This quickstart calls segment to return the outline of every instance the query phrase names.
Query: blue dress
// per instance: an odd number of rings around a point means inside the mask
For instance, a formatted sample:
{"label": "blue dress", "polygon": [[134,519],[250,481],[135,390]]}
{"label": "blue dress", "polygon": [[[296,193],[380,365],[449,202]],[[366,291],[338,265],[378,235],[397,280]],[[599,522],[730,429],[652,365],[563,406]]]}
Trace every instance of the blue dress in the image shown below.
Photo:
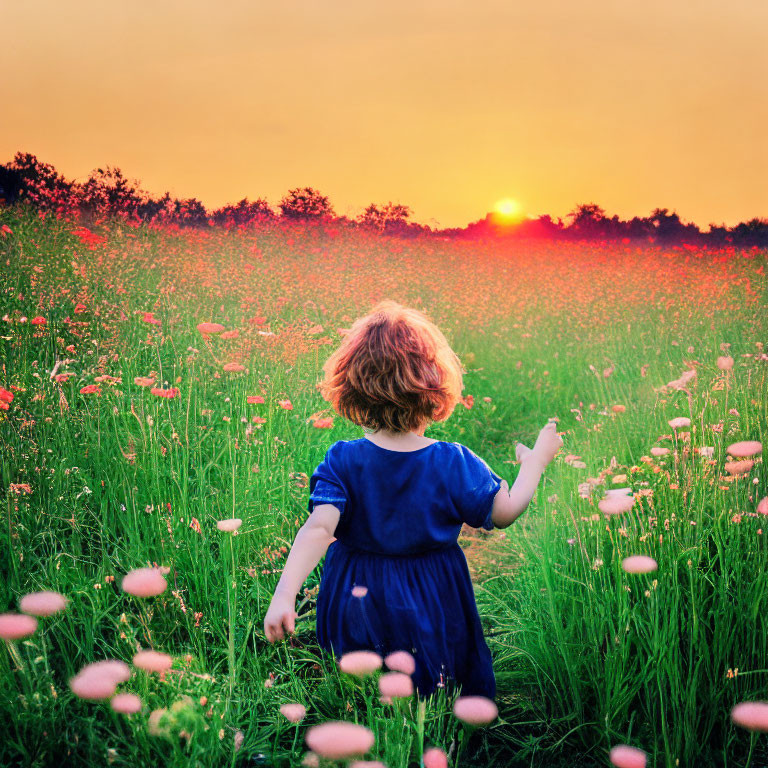
{"label": "blue dress", "polygon": [[[491,511],[503,479],[470,449],[458,443],[439,441],[413,451],[402,452],[385,449],[364,437],[332,443],[310,479],[309,512],[318,504],[329,503],[338,507],[341,513],[334,540],[327,551],[317,601],[317,636],[319,645],[337,658],[352,650],[375,650],[383,656],[400,649],[412,653],[417,666],[412,677],[417,695],[427,696],[449,683],[461,686],[461,695],[496,696],[496,686],[491,655],[483,634],[466,557],[457,540],[463,524],[492,531]],[[351,594],[355,585],[368,588],[363,598]]]}

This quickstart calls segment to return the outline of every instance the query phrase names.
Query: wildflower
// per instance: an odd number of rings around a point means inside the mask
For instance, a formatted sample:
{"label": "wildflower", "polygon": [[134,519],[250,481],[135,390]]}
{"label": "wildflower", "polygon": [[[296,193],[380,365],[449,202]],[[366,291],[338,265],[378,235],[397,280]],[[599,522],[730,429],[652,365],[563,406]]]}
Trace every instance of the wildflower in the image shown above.
{"label": "wildflower", "polygon": [[432,747],[424,751],[423,756],[423,760],[424,768],[448,768],[447,756],[444,751],[436,747]]}
{"label": "wildflower", "polygon": [[79,314],[85,312],[87,308],[85,304],[78,302],[74,308],[74,312],[75,314]]}
{"label": "wildflower", "polygon": [[265,401],[264,397],[260,396],[247,396],[246,400],[248,404],[253,404],[264,403]]}
{"label": "wildflower", "polygon": [[699,453],[702,457],[711,458],[714,453],[714,447],[703,446],[699,448]]}
{"label": "wildflower", "polygon": [[670,453],[670,449],[664,447],[654,446],[650,448],[650,453],[654,456],[661,456],[666,455]]}
{"label": "wildflower", "polygon": [[754,464],[754,460],[745,459],[745,460],[733,462],[726,462],[724,466],[725,469],[729,474],[736,475],[742,474],[748,472]]}
{"label": "wildflower", "polygon": [[226,328],[221,324],[209,322],[204,322],[197,325],[197,330],[204,334],[222,333]]}
{"label": "wildflower", "polygon": [[167,723],[161,726],[161,721],[168,711],[166,708],[160,708],[153,711],[149,716],[147,726],[150,734],[156,736],[169,736],[169,729]]}
{"label": "wildflower", "polygon": [[626,407],[623,405],[618,404],[612,406],[612,411],[615,413],[622,413],[626,411]]}
{"label": "wildflower", "polygon": [[351,592],[354,597],[362,598],[367,594],[368,588],[361,585],[357,585],[352,588]]}
{"label": "wildflower", "polygon": [[158,568],[141,568],[130,571],[122,580],[122,589],[130,594],[140,597],[149,597],[161,594],[167,587],[167,583]]}
{"label": "wildflower", "polygon": [[129,693],[120,693],[111,698],[110,705],[115,712],[130,714],[140,711],[142,704],[141,700],[137,695]]}
{"label": "wildflower", "polygon": [[330,721],[311,727],[306,734],[306,742],[312,751],[331,760],[338,760],[364,754],[372,748],[375,739],[373,731],[361,725],[349,722],[337,721]]}
{"label": "wildflower", "polygon": [[622,559],[622,568],[628,573],[647,573],[657,570],[658,566],[657,562],[653,558],[643,555],[634,555]]}
{"label": "wildflower", "polygon": [[306,713],[306,707],[299,703],[294,702],[281,705],[280,711],[290,722],[297,723],[303,719]]}
{"label": "wildflower", "polygon": [[325,418],[319,419],[313,422],[313,428],[333,428],[333,418],[329,417]]}
{"label": "wildflower", "polygon": [[724,371],[731,370],[734,364],[734,359],[729,356],[719,356],[717,359],[716,364],[719,369]]}
{"label": "wildflower", "polygon": [[225,331],[219,336],[223,339],[231,339],[236,338],[240,335],[238,330],[231,330],[229,331]]}
{"label": "wildflower", "polygon": [[154,377],[144,377],[138,376],[134,378],[134,382],[137,386],[146,387],[152,387],[156,380]]}
{"label": "wildflower", "polygon": [[413,695],[413,682],[409,674],[401,672],[389,672],[382,675],[379,679],[379,690],[381,695],[393,698],[407,697]]}
{"label": "wildflower", "polygon": [[346,653],[341,656],[338,663],[342,672],[358,676],[362,676],[371,674],[376,670],[381,668],[383,661],[382,657],[374,651],[360,650]]}
{"label": "wildflower", "polygon": [[461,399],[462,404],[468,409],[472,409],[474,402],[474,396],[470,394],[465,397]]}
{"label": "wildflower", "polygon": [[727,453],[734,457],[743,458],[753,456],[762,452],[762,444],[758,441],[743,441],[732,444],[727,447]]}
{"label": "wildflower", "polygon": [[456,700],[453,707],[453,713],[459,719],[467,723],[475,725],[486,724],[491,722],[498,716],[498,709],[494,701],[486,697],[480,696],[459,696]]}
{"label": "wildflower", "polygon": [[110,698],[114,695],[117,685],[130,679],[131,673],[130,667],[126,663],[119,660],[110,659],[89,664],[82,668],[79,673],[70,680],[70,688],[77,697],[88,699],[103,699]]}
{"label": "wildflower", "polygon": [[150,390],[151,394],[162,397],[168,399],[172,399],[180,395],[180,391],[178,387],[172,387],[168,389],[153,387]]}
{"label": "wildflower", "polygon": [[27,594],[21,598],[19,605],[21,610],[25,613],[37,616],[48,616],[67,608],[68,599],[64,596],[56,592],[50,591],[42,591]]}
{"label": "wildflower", "polygon": [[764,732],[768,731],[768,702],[760,701],[744,702],[735,705],[731,711],[731,719],[735,724],[752,731],[759,731]]}
{"label": "wildflower", "polygon": [[647,756],[644,751],[636,748],[625,745],[619,745],[612,748],[609,754],[609,758],[612,764],[618,768],[645,768],[647,761]]}
{"label": "wildflower", "polygon": [[172,657],[164,653],[150,650],[141,651],[134,655],[133,660],[134,666],[152,672],[163,672],[171,668],[173,661]]}
{"label": "wildflower", "polygon": [[281,408],[288,410],[292,410],[293,406],[289,398],[284,400],[279,400],[278,402]]}
{"label": "wildflower", "polygon": [[22,638],[32,634],[36,631],[38,624],[37,619],[23,614],[6,613],[0,615],[0,638],[8,640],[13,640]]}
{"label": "wildflower", "polygon": [[674,429],[677,429],[690,426],[691,423],[689,417],[677,417],[668,421],[669,425]]}
{"label": "wildflower", "polygon": [[764,497],[758,504],[756,510],[757,513],[765,515],[768,515],[768,497]]}
{"label": "wildflower", "polygon": [[239,529],[242,524],[242,519],[236,518],[231,518],[218,521],[217,526],[218,530],[225,532],[235,532]]}
{"label": "wildflower", "polygon": [[35,325],[45,325],[47,322],[45,318],[41,316],[35,316],[30,322],[30,324]]}
{"label": "wildflower", "polygon": [[319,759],[318,755],[313,752],[309,751],[306,752],[301,764],[305,768],[319,768]]}
{"label": "wildflower", "polygon": [[415,659],[409,652],[400,650],[393,652],[386,656],[384,660],[386,665],[389,669],[399,671],[411,675],[415,672]]}
{"label": "wildflower", "polygon": [[356,760],[349,763],[349,768],[388,768],[383,762],[379,761],[362,761]]}
{"label": "wildflower", "polygon": [[598,502],[598,508],[606,515],[610,515],[626,513],[634,506],[635,500],[633,496],[613,495],[605,497]]}
{"label": "wildflower", "polygon": [[245,370],[245,366],[241,364],[234,362],[224,364],[223,370],[227,372],[241,372]]}
{"label": "wildflower", "polygon": [[100,386],[93,384],[87,385],[81,388],[80,391],[81,394],[92,394],[101,395]]}

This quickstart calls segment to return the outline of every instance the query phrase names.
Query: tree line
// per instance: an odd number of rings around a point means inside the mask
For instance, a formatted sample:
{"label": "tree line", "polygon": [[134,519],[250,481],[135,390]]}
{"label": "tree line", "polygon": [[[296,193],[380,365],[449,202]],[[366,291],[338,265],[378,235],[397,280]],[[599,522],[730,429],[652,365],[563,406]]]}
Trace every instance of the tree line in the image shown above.
{"label": "tree line", "polygon": [[95,168],[83,182],[68,181],[51,165],[28,153],[17,152],[12,161],[0,166],[0,206],[25,203],[63,217],[72,217],[85,224],[113,217],[137,223],[143,222],[192,227],[224,226],[245,227],[280,221],[326,222],[375,231],[383,234],[409,237],[429,234],[458,239],[513,237],[582,240],[611,240],[677,243],[768,247],[768,219],[754,218],[731,227],[709,224],[709,232],[702,232],[695,224],[682,222],[677,213],[658,207],[647,217],[635,217],[627,221],[607,216],[605,210],[595,203],[579,204],[563,219],[554,220],[549,215],[513,222],[493,213],[462,228],[434,229],[411,221],[412,209],[399,203],[371,204],[355,220],[336,215],[328,197],[311,187],[290,189],[274,210],[263,197],[251,202],[246,198],[210,211],[196,198],[178,199],[167,193],[157,198],[142,190],[138,181],[126,178],[118,167]]}

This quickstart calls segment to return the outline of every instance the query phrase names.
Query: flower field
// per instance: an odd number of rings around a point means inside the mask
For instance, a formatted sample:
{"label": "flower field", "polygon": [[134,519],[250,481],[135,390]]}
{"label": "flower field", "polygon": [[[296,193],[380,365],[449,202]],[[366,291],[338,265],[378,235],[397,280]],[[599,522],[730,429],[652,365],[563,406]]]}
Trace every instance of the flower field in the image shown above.
{"label": "flower field", "polygon": [[[768,662],[768,482],[763,457],[768,438],[768,284],[766,251],[607,243],[386,238],[336,225],[267,224],[258,228],[183,229],[111,222],[89,228],[17,207],[0,209],[0,491],[2,495],[0,615],[0,766],[344,766],[402,768],[542,766],[755,767],[768,765]],[[322,366],[353,321],[385,297],[424,311],[443,331],[464,364],[465,398],[447,421],[429,427],[427,437],[466,444],[512,485],[517,472],[515,441],[529,445],[552,416],[564,441],[527,512],[506,530],[462,532],[497,680],[496,712],[441,694],[420,701],[408,693],[407,662],[342,669],[316,645],[314,617],[322,560],[298,596],[296,634],[272,644],[264,636],[263,619],[294,537],[307,517],[308,478],[333,441],[361,437],[362,430],[328,409],[316,390]]]}

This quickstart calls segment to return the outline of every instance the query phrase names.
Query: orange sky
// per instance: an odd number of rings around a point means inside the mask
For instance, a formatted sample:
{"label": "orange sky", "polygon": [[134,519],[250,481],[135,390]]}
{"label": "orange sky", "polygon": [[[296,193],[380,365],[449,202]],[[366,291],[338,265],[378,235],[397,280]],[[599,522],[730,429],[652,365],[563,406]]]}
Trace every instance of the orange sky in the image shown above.
{"label": "orange sky", "polygon": [[501,197],[515,198],[526,213],[564,216],[580,202],[595,202],[623,218],[648,214],[657,206],[676,210],[684,221],[732,224],[768,213],[768,2],[761,0],[488,0],[429,2],[422,0],[217,0],[0,0],[0,164],[22,150],[54,165],[68,179],[83,179],[95,167],[116,166],[150,193],[200,198],[208,207],[264,196],[274,207],[290,187],[311,186],[328,195],[337,213],[355,217],[370,203],[400,202],[411,207],[416,222],[459,227],[483,217]]}

